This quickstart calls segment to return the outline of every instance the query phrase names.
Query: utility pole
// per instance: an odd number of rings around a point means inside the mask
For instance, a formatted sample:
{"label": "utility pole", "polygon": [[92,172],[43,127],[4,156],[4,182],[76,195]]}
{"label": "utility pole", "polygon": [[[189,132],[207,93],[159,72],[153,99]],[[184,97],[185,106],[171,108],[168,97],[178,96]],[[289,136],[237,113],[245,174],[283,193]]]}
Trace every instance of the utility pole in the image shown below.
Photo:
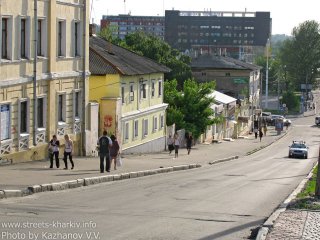
{"label": "utility pole", "polygon": [[38,38],[37,40],[38,28],[38,21],[37,12],[38,14],[37,7],[37,1],[39,0],[34,0],[34,52],[33,71],[33,145],[36,146],[37,144],[36,136],[37,134],[37,88],[36,89],[37,81],[37,44]]}
{"label": "utility pole", "polygon": [[266,95],[265,104],[265,108],[268,108],[268,83],[269,67],[269,55],[270,41],[268,37],[267,42],[267,55],[266,70],[266,92],[265,97]]}

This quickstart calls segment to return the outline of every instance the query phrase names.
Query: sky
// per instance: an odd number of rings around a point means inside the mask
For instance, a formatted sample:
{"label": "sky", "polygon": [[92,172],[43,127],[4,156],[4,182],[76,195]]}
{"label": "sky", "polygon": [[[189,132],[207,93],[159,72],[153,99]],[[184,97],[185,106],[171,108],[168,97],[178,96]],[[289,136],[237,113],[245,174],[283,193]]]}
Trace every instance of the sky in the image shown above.
{"label": "sky", "polygon": [[218,1],[210,0],[90,0],[92,5],[91,6],[91,22],[99,24],[102,17],[102,15],[111,15],[128,14],[129,12],[134,16],[164,16],[164,10],[199,11],[209,10],[214,11],[245,11],[249,12],[266,11],[271,13],[272,23],[272,34],[282,34],[291,35],[292,29],[301,23],[308,20],[314,20],[320,23],[320,14],[319,9],[317,6],[317,0],[305,0],[303,1],[293,0],[222,0]]}

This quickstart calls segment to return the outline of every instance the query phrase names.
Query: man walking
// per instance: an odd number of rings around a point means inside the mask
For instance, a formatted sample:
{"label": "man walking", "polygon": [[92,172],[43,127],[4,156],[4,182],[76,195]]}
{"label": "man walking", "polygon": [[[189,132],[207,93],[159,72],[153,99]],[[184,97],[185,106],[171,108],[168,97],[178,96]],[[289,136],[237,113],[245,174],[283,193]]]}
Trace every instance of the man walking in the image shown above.
{"label": "man walking", "polygon": [[101,136],[98,140],[97,144],[99,148],[100,164],[100,172],[103,173],[104,171],[104,159],[106,159],[106,168],[105,168],[107,172],[110,172],[110,160],[109,149],[112,145],[112,141],[111,140],[107,135],[107,131],[103,131],[103,136]]}

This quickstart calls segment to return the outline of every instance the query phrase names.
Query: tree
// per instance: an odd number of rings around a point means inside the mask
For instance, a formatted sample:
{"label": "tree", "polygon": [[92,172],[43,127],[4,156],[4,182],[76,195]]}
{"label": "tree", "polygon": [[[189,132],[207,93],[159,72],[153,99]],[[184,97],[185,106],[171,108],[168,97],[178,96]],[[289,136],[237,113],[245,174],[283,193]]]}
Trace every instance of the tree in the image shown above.
{"label": "tree", "polygon": [[320,36],[319,32],[320,28],[319,24],[315,21],[306,21],[294,28],[292,33],[293,37],[285,41],[281,48],[279,52],[279,56],[282,66],[286,66],[287,79],[296,90],[300,90],[300,84],[306,83],[311,84],[314,82],[314,78],[317,74],[317,70],[320,66]]}
{"label": "tree", "polygon": [[210,93],[214,90],[215,84],[214,82],[200,83],[200,84],[193,80],[189,80],[185,81],[183,87],[183,91],[177,91],[177,81],[175,80],[165,82],[164,88],[165,92],[165,102],[169,103],[169,107],[167,113],[167,121],[168,125],[175,123],[177,129],[184,129],[188,132],[192,132],[193,136],[197,138],[205,131],[207,127],[218,121],[213,118],[213,111],[210,107],[214,102],[213,98],[209,97]]}
{"label": "tree", "polygon": [[117,32],[117,26],[115,26],[111,25],[113,26],[108,26],[102,29],[101,30],[98,34],[100,37],[114,44],[119,44],[120,41],[121,40],[112,33]]}

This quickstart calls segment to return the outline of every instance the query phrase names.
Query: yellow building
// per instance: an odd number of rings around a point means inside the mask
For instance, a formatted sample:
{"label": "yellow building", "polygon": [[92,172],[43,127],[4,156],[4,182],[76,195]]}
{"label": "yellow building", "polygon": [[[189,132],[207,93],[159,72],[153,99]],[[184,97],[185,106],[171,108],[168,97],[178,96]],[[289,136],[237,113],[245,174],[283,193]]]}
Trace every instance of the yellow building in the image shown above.
{"label": "yellow building", "polygon": [[121,47],[112,44],[96,36],[90,36],[90,70],[89,97],[90,101],[95,101],[100,104],[99,113],[99,129],[100,135],[104,129],[110,134],[115,134],[120,142],[122,153],[134,153],[162,151],[165,147],[165,113],[167,106],[163,101],[163,89],[164,73],[170,71],[167,67],[161,65],[150,59],[138,55]]}
{"label": "yellow building", "polygon": [[89,0],[52,0],[48,1],[38,0],[0,0],[1,45],[0,54],[1,58],[0,67],[0,159],[13,159],[13,162],[43,159],[47,156],[47,143],[55,133],[63,144],[63,135],[69,133],[75,144],[75,155],[85,153],[85,121],[88,104],[88,95],[87,90],[89,67],[88,63],[89,49],[88,36]]}

